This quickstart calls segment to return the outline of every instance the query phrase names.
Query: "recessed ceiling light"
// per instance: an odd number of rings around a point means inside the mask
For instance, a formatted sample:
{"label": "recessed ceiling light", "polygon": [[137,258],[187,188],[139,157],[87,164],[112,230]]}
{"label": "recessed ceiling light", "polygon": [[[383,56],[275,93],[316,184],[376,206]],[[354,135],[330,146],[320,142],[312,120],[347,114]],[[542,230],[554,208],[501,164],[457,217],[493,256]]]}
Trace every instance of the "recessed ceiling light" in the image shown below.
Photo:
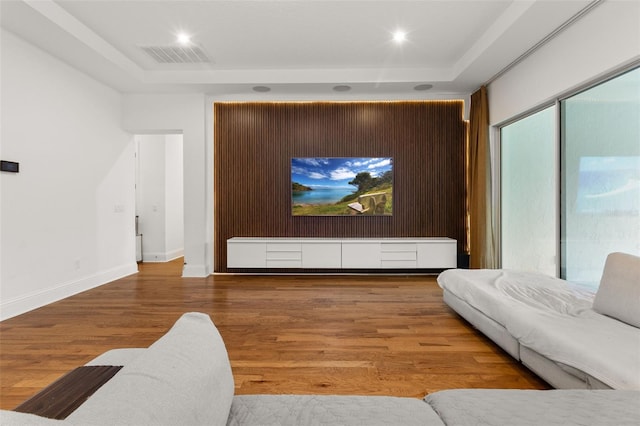
{"label": "recessed ceiling light", "polygon": [[423,91],[431,89],[434,86],[431,84],[421,84],[414,86],[414,90],[419,91]]}
{"label": "recessed ceiling light", "polygon": [[333,87],[333,90],[337,92],[345,92],[351,90],[351,87],[347,85],[338,85]]}
{"label": "recessed ceiling light", "polygon": [[266,86],[254,86],[252,89],[253,91],[263,93],[271,91],[271,88]]}
{"label": "recessed ceiling light", "polygon": [[190,44],[191,40],[191,36],[183,32],[178,34],[177,33],[176,39],[179,44],[184,46]]}
{"label": "recessed ceiling light", "polygon": [[398,30],[393,33],[393,40],[398,44],[400,44],[406,41],[406,32],[405,32],[401,30]]}

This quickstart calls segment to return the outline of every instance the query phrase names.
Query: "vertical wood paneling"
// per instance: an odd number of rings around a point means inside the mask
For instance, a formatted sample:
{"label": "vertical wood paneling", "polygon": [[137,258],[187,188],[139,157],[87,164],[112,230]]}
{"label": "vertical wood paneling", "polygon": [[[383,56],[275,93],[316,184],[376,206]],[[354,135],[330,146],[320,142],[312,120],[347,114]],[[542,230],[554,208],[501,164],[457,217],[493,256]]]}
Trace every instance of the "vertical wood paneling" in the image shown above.
{"label": "vertical wood paneling", "polygon": [[[465,216],[465,124],[462,118],[462,101],[407,101],[403,102],[337,102],[215,103],[214,108],[214,180],[215,272],[226,272],[226,239],[239,236],[270,237],[404,237],[445,236],[457,239],[459,253],[466,247]],[[290,186],[290,162],[293,157],[394,157],[394,179],[393,216],[301,217],[291,215]]]}

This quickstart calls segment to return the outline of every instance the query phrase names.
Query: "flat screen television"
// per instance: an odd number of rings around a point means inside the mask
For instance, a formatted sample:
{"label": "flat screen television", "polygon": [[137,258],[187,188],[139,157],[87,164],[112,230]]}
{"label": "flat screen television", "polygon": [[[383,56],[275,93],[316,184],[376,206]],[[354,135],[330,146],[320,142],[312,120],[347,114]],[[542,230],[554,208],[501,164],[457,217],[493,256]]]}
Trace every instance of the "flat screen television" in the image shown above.
{"label": "flat screen television", "polygon": [[393,212],[393,157],[300,157],[291,159],[291,195],[292,215],[297,216],[390,216]]}

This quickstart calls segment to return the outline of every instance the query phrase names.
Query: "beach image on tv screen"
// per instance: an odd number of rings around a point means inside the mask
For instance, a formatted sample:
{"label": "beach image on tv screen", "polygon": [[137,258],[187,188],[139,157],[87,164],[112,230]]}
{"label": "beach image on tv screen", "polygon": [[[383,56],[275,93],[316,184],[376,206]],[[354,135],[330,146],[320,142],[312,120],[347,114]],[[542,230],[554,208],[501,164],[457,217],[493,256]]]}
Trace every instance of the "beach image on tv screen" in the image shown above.
{"label": "beach image on tv screen", "polygon": [[376,216],[393,215],[393,161],[391,157],[302,157],[291,159],[291,187],[292,215],[297,216]]}

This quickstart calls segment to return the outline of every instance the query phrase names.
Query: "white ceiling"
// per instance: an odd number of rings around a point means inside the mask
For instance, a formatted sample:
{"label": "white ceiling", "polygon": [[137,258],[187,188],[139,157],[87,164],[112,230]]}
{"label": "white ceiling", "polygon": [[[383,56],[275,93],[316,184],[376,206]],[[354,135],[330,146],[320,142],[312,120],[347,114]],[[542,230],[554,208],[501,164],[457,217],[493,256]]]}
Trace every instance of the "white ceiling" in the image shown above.
{"label": "white ceiling", "polygon": [[[236,96],[258,96],[251,88],[260,84],[272,88],[266,96],[311,96],[328,99],[337,94],[332,88],[337,85],[350,85],[349,96],[416,99],[465,97],[593,2],[589,0],[462,0],[382,1],[350,0],[259,0],[207,1],[185,0],[0,0],[0,20],[2,27],[121,92],[201,92],[213,95]],[[159,64],[142,50],[142,46],[177,46],[175,39],[180,30],[190,34],[195,45],[203,50],[210,59],[209,63]],[[404,29],[408,39],[402,46],[392,42],[392,31]],[[415,91],[414,86],[427,83],[434,87],[427,91]]]}

